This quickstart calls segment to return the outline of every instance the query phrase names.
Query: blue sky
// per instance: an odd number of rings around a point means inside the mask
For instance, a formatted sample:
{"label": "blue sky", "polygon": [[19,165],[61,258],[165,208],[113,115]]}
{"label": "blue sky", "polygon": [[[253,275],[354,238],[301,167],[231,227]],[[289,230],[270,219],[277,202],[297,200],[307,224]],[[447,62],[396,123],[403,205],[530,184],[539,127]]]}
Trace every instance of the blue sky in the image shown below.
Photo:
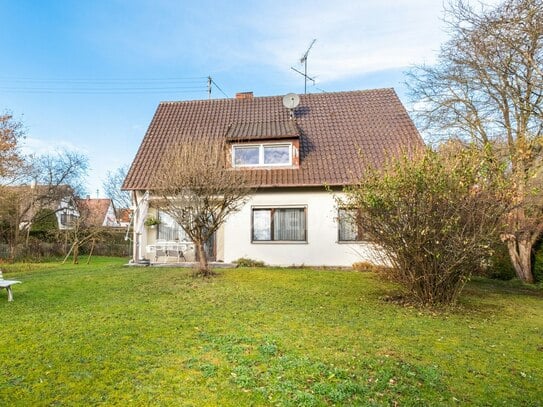
{"label": "blue sky", "polygon": [[[303,69],[298,61],[313,38],[318,39],[309,55],[308,73],[317,77],[316,87],[308,86],[309,92],[350,90],[393,86],[406,103],[403,71],[415,63],[432,62],[441,42],[446,39],[441,19],[442,2],[438,0],[272,1],[76,0],[0,0],[0,33],[3,55],[0,70],[0,110],[10,109],[27,127],[26,152],[44,153],[61,148],[76,149],[89,157],[91,168],[87,182],[88,192],[95,196],[107,172],[132,161],[158,103],[165,100],[207,99],[205,77],[210,76],[230,98],[238,91],[252,91],[258,96],[303,93],[303,78],[289,68]],[[214,86],[211,97],[225,97]]]}

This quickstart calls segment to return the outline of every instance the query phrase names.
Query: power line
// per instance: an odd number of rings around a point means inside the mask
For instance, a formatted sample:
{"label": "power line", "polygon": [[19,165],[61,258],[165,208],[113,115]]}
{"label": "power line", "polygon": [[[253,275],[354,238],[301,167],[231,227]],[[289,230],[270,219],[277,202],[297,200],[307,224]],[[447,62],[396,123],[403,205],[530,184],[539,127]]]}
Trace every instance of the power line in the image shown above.
{"label": "power line", "polygon": [[160,78],[43,78],[21,77],[12,77],[0,76],[0,81],[23,82],[79,82],[98,83],[121,82],[179,82],[196,81],[200,82],[208,78],[204,77],[182,77]]}
{"label": "power line", "polygon": [[210,77],[180,77],[158,78],[47,78],[21,77],[10,77],[0,76],[0,92],[7,93],[46,94],[142,94],[171,92],[169,93],[200,93],[207,92],[211,98],[211,86],[214,85],[226,98],[230,98],[219,85]]}
{"label": "power line", "polygon": [[204,87],[193,89],[177,89],[169,87],[170,88],[158,89],[108,89],[97,90],[95,89],[82,90],[58,89],[4,89],[0,88],[0,92],[9,93],[43,94],[145,94],[169,92],[182,93],[204,93],[207,89]]}
{"label": "power line", "polygon": [[165,92],[188,93],[199,93],[205,91],[204,81],[205,77],[163,78],[102,78],[98,79],[84,78],[71,78],[67,79],[51,78],[12,78],[0,77],[0,91],[7,93],[53,93],[76,94],[135,93],[161,93]]}
{"label": "power line", "polygon": [[210,76],[209,78],[210,82],[215,85],[220,92],[227,98],[229,98],[229,97]]}

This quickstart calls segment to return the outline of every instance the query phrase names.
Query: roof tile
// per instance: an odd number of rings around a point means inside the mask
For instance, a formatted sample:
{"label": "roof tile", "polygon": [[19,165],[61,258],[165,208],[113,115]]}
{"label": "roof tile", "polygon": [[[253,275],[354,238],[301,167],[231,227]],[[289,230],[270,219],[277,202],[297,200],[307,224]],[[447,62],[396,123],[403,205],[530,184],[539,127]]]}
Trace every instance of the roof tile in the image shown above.
{"label": "roof tile", "polygon": [[300,167],[295,169],[254,169],[246,170],[254,187],[343,185],[351,183],[361,176],[368,165],[381,165],[390,154],[396,154],[403,148],[416,148],[424,145],[421,137],[393,89],[377,89],[371,90],[300,95],[300,102],[291,120],[289,111],[282,106],[282,96],[256,97],[252,99],[222,99],[173,102],[164,102],[159,105],[125,180],[123,188],[129,190],[150,189],[154,172],[158,170],[169,145],[173,142],[187,142],[199,138],[208,137],[231,140],[270,139],[295,136],[300,138]]}

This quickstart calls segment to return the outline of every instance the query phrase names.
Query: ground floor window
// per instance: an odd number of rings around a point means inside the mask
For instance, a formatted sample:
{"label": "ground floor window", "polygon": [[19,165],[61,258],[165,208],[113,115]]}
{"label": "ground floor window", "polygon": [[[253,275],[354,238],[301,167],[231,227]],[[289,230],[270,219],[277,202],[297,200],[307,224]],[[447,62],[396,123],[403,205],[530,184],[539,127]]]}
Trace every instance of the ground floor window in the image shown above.
{"label": "ground floor window", "polygon": [[76,221],[77,221],[77,217],[75,214],[67,213],[61,213],[60,218],[60,222],[61,226],[68,227],[73,227]]}
{"label": "ground floor window", "polygon": [[354,242],[363,240],[363,232],[359,220],[359,210],[353,209],[340,208],[338,212],[338,238],[339,242]]}
{"label": "ground floor window", "polygon": [[252,208],[252,242],[269,241],[307,241],[306,212],[306,207],[294,207],[284,208]]}
{"label": "ground floor window", "polygon": [[170,215],[164,212],[159,211],[159,220],[160,222],[158,226],[158,239],[168,241],[190,241],[184,230],[181,227]]}

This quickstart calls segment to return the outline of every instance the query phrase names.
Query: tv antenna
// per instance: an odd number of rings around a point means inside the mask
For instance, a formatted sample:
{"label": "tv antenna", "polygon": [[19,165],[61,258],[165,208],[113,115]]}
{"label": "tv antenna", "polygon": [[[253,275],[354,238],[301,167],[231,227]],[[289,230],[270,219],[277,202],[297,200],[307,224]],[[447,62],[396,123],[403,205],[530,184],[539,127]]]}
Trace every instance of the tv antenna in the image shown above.
{"label": "tv antenna", "polygon": [[302,72],[298,70],[293,67],[291,67],[291,69],[305,77],[304,78],[304,94],[308,93],[307,92],[307,81],[308,79],[315,83],[315,79],[307,75],[307,63],[308,55],[311,49],[315,43],[317,39],[313,39],[303,56],[300,59],[300,63],[304,65],[304,72]]}

